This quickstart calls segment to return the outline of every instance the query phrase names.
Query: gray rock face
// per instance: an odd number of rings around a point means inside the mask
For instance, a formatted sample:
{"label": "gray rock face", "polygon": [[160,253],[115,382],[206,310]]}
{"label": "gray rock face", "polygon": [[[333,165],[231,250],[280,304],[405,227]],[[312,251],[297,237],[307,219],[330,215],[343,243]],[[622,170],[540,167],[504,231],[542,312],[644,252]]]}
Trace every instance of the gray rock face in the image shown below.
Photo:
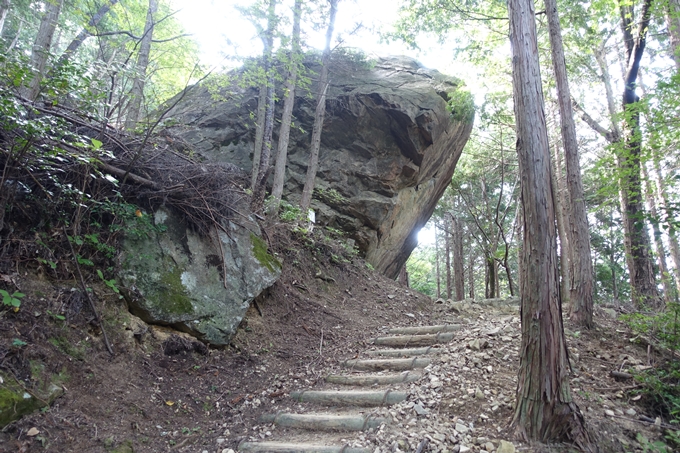
{"label": "gray rock face", "polygon": [[202,237],[188,228],[173,213],[160,209],[155,214],[155,223],[166,227],[167,231],[147,237],[126,237],[123,245],[120,276],[124,285],[133,290],[129,302],[131,312],[148,323],[168,325],[189,333],[204,341],[217,345],[227,345],[253,299],[278,279],[282,265],[272,256],[267,253],[266,243],[259,237],[259,229],[256,223],[250,222],[247,228],[231,223],[225,227],[228,233],[214,230],[211,238]]}
{"label": "gray rock face", "polygon": [[[334,61],[330,71],[326,118],[323,131],[315,196],[312,206],[316,211],[317,222],[348,232],[368,261],[378,270],[391,277],[396,276],[417,243],[417,232],[426,223],[449,182],[461,152],[470,135],[472,118],[454,120],[445,99],[457,99],[460,81],[423,67],[414,60],[404,56],[378,59],[375,65],[339,58]],[[257,104],[257,90],[233,86],[216,91],[204,86],[192,89],[170,115],[177,126],[167,128],[165,132],[182,138],[196,151],[212,160],[232,162],[247,171],[251,169],[255,127],[253,117]],[[299,199],[307,169],[315,102],[307,91],[297,90],[294,114],[296,128],[292,130],[284,197],[295,204]],[[282,114],[278,104],[277,119]],[[317,92],[313,83],[310,92]]]}

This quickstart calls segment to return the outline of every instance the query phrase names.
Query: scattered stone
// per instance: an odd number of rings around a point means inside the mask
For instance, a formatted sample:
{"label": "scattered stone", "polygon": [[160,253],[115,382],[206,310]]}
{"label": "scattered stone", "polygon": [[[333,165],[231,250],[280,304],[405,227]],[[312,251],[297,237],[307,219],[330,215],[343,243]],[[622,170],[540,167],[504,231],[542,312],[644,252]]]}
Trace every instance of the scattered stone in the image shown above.
{"label": "scattered stone", "polygon": [[455,430],[461,434],[465,434],[468,433],[469,429],[467,426],[461,423],[456,423],[455,428]]}
{"label": "scattered stone", "polygon": [[625,414],[630,416],[634,416],[636,415],[636,411],[634,409],[630,408],[625,411]]}
{"label": "scattered stone", "polygon": [[610,410],[611,409],[607,409],[604,411],[606,415],[611,417],[615,416],[615,415],[614,411]]}
{"label": "scattered stone", "polygon": [[501,440],[497,450],[496,449],[496,453],[515,453],[515,448],[514,444],[511,443],[504,440]]}

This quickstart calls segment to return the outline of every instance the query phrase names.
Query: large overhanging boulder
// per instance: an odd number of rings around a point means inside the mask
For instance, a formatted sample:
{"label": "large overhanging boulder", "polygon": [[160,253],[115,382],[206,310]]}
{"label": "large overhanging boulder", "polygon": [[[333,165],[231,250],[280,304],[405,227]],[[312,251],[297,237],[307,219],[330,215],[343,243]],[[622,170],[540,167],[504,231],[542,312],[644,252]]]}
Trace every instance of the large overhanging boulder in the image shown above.
{"label": "large overhanging boulder", "polygon": [[[430,217],[439,199],[450,182],[455,167],[472,129],[472,115],[447,109],[447,102],[464,107],[469,101],[469,94],[459,92],[460,81],[424,67],[414,60],[406,57],[382,58],[373,63],[354,58],[343,57],[334,59],[330,72],[326,119],[324,123],[315,195],[312,205],[318,223],[346,231],[355,241],[369,263],[387,276],[396,277],[417,243],[417,233]],[[258,89],[242,88],[235,82],[221,88],[209,83],[189,90],[170,115],[175,126],[167,126],[166,132],[187,142],[193,150],[212,160],[230,162],[250,171],[252,162]],[[301,194],[308,163],[315,102],[310,93],[317,91],[313,82],[310,90],[297,90],[294,113],[295,125],[291,133],[284,197],[295,204]],[[277,104],[276,119],[280,118],[282,101]]]}

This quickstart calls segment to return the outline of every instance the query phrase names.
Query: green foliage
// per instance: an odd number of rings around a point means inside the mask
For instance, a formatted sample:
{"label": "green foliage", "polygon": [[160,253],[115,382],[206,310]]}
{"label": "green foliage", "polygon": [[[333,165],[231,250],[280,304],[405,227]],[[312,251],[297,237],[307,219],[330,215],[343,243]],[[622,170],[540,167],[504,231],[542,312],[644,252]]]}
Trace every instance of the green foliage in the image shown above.
{"label": "green foliage", "polygon": [[331,188],[326,188],[314,187],[313,197],[319,200],[332,206],[343,205],[347,204],[348,200],[343,196],[336,190]]}
{"label": "green foliage", "polygon": [[11,294],[7,290],[0,289],[0,296],[2,296],[3,305],[10,306],[10,307],[19,308],[21,305],[21,299],[26,295],[16,291]]}
{"label": "green foliage", "polygon": [[448,97],[447,108],[451,113],[452,120],[466,122],[471,122],[474,120],[475,112],[474,98],[471,92],[460,88],[453,93],[449,93]]}
{"label": "green foliage", "polygon": [[300,207],[296,205],[293,205],[282,199],[280,206],[279,215],[280,220],[289,223],[297,222],[298,220],[302,218],[302,213]]}

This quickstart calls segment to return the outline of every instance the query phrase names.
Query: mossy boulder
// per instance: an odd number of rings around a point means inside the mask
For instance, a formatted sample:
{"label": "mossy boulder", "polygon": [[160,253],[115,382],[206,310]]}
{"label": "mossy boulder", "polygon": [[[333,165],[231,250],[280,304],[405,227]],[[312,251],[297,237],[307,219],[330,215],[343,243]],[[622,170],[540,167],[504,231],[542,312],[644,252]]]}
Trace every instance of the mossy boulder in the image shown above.
{"label": "mossy boulder", "polygon": [[168,325],[189,333],[206,342],[216,345],[227,345],[253,299],[277,280],[281,272],[281,263],[267,251],[266,243],[259,237],[260,229],[254,221],[245,226],[230,222],[221,229],[214,229],[209,237],[201,236],[186,225],[176,214],[166,209],[159,209],[154,216],[155,225],[164,226],[165,231],[153,234],[149,237],[128,236],[124,239],[120,276],[123,285],[130,290],[128,300],[131,312],[146,322],[153,324]]}
{"label": "mossy boulder", "polygon": [[44,407],[50,404],[57,398],[63,394],[63,388],[55,383],[49,380],[37,383],[35,388],[27,389],[12,377],[0,372],[0,428],[20,418]]}

